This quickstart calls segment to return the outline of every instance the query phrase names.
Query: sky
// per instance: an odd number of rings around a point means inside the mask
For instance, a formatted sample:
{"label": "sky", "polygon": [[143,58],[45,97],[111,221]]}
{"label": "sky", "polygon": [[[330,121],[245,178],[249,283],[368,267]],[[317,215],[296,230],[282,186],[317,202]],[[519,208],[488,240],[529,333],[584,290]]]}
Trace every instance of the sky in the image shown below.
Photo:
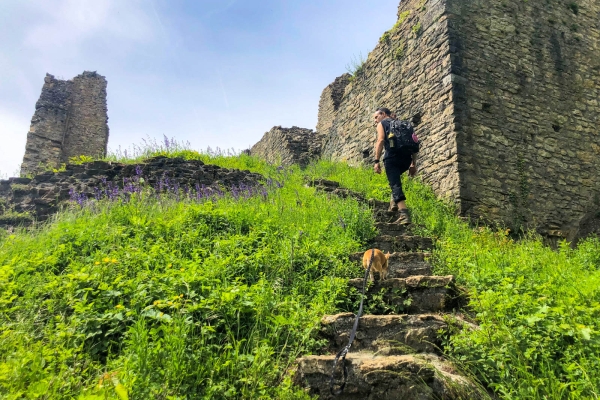
{"label": "sky", "polygon": [[189,144],[194,149],[218,148],[242,150],[253,145],[273,126],[315,128],[317,122],[318,102],[323,89],[346,70],[353,60],[366,56],[376,45],[379,37],[395,23],[398,0],[379,0],[375,3],[361,0],[9,0],[0,0],[0,177],[17,176],[24,153],[27,134],[46,72],[62,79],[70,79],[86,70],[96,71],[108,79],[109,151],[131,148],[149,138],[161,139],[164,135]]}

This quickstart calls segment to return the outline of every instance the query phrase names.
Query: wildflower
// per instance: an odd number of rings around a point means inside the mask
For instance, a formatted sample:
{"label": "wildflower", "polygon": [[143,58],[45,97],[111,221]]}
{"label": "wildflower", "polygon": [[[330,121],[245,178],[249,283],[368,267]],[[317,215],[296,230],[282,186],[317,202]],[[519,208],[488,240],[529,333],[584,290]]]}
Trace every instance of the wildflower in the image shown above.
{"label": "wildflower", "polygon": [[183,273],[184,269],[185,268],[180,268],[180,272],[181,270]]}
{"label": "wildflower", "polygon": [[104,257],[102,261],[106,263],[107,263],[111,260],[107,257]]}
{"label": "wildflower", "polygon": [[157,300],[152,303],[155,305],[161,304],[159,303],[162,301],[159,300]]}
{"label": "wildflower", "polygon": [[97,261],[93,264],[97,265],[100,265],[100,262]]}
{"label": "wildflower", "polygon": [[161,317],[165,314],[161,312],[160,314],[159,312],[159,317]]}
{"label": "wildflower", "polygon": [[180,294],[179,297],[181,298],[185,295],[182,294]]}
{"label": "wildflower", "polygon": [[111,261],[113,263],[117,263],[117,260],[113,258]]}
{"label": "wildflower", "polygon": [[169,306],[173,304],[171,301],[168,301],[167,303]]}
{"label": "wildflower", "polygon": [[120,304],[119,304],[114,307],[118,309],[124,308],[124,306]]}

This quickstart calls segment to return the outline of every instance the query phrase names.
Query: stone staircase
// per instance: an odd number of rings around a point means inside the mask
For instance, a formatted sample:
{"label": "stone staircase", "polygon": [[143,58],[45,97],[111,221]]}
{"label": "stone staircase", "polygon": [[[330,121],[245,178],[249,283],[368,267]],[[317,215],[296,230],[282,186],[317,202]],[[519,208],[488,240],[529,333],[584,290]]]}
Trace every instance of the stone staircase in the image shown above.
{"label": "stone staircase", "polygon": [[[398,217],[394,213],[387,211],[388,203],[369,200],[379,234],[369,245],[391,253],[388,278],[384,281],[377,280],[368,287],[364,307],[376,309],[372,303],[381,303],[389,315],[375,315],[366,313],[361,317],[356,337],[346,358],[348,380],[343,394],[334,397],[330,392],[329,382],[336,353],[346,345],[354,322],[354,314],[349,312],[326,316],[322,318],[319,336],[328,343],[319,355],[306,356],[297,360],[294,382],[319,399],[439,399],[475,399],[487,397],[483,391],[459,373],[453,365],[443,357],[440,351],[442,332],[451,322],[466,325],[470,325],[450,312],[460,306],[460,298],[455,287],[453,276],[431,276],[431,264],[425,261],[433,245],[431,238],[410,235],[410,228],[388,223]],[[337,182],[320,180],[312,183],[317,189],[337,195],[365,200],[358,194],[340,187]],[[363,278],[355,278],[348,282],[350,292],[355,301],[359,301]],[[350,255],[350,259],[361,264],[363,252]],[[336,372],[336,382],[340,382],[342,374],[340,367]],[[399,310],[391,315],[388,310]]]}

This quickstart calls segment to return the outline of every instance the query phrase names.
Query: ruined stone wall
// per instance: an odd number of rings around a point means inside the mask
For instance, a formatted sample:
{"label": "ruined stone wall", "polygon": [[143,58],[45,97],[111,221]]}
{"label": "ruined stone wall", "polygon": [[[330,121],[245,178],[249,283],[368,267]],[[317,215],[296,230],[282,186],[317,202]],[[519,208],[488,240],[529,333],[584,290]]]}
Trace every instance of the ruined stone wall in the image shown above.
{"label": "ruined stone wall", "polygon": [[65,171],[57,172],[48,171],[37,175],[32,178],[23,177],[0,180],[0,228],[29,225],[35,221],[44,221],[57,212],[63,204],[71,198],[71,190],[91,200],[108,189],[110,193],[118,187],[122,193],[123,187],[131,183],[133,178],[143,178],[145,186],[154,188],[158,191],[181,189],[182,195],[206,187],[227,190],[234,186],[255,186],[265,179],[259,174],[205,164],[198,160],[186,160],[182,158],[170,158],[158,156],[133,165],[96,161],[79,165],[67,164]]}
{"label": "ruined stone wall", "polygon": [[[434,187],[437,193],[459,201],[459,185],[453,101],[454,94],[451,79],[451,56],[449,43],[448,18],[445,12],[445,2],[438,0],[405,0],[400,3],[398,24],[382,36],[380,42],[369,55],[361,70],[345,88],[345,92],[324,142],[323,156],[337,160],[345,160],[352,164],[358,164],[365,160],[372,161],[375,135],[375,128],[371,117],[376,107],[386,107],[396,112],[399,118],[409,119],[418,115],[421,120],[416,130],[423,144],[418,164],[421,176]],[[332,118],[327,114],[319,113],[319,124]]]}
{"label": "ruined stone wall", "polygon": [[491,220],[501,220],[511,227],[530,226],[547,235],[573,239],[577,234],[579,225],[600,209],[600,4],[597,0],[559,1],[530,1],[448,0],[455,93],[455,113],[458,124],[457,134],[461,208],[464,214]]}
{"label": "ruined stone wall", "polygon": [[262,139],[253,146],[250,150],[250,154],[261,158],[272,164],[280,164],[285,166],[293,164],[298,164],[303,167],[319,156],[321,145],[321,136],[312,130],[297,127],[287,128],[276,126],[263,135]]}
{"label": "ruined stone wall", "polygon": [[26,149],[21,168],[21,174],[28,174],[37,170],[39,165],[48,165],[57,166],[62,158],[62,147],[71,103],[70,90],[71,82],[56,79],[48,73],[45,78],[44,83],[40,97],[35,106],[35,112],[32,118],[29,132],[27,136]]}
{"label": "ruined stone wall", "polygon": [[86,72],[73,78],[71,88],[72,107],[69,122],[64,141],[62,162],[67,162],[69,158],[81,155],[88,155],[101,158],[106,152],[109,132],[108,128],[107,105],[106,101],[107,95],[107,81],[104,77],[94,72]]}
{"label": "ruined stone wall", "polygon": [[318,122],[316,128],[317,132],[322,135],[326,135],[329,131],[337,114],[337,111],[344,95],[346,87],[350,82],[351,75],[347,73],[333,80],[335,81],[327,86],[323,91],[320,98],[318,112]]}
{"label": "ruined stone wall", "polygon": [[600,202],[600,3],[596,0],[560,1],[438,0],[409,0],[400,2],[398,25],[385,34],[347,88],[332,119],[330,111],[320,112],[319,119],[331,126],[324,141],[323,156],[355,164],[371,160],[375,129],[371,120],[374,109],[381,106],[390,108],[405,120],[418,113],[423,121],[416,129],[423,142],[419,163],[420,174],[438,194],[454,199],[462,214],[490,221],[500,221],[513,229],[534,228],[544,235],[573,239],[597,220]]}
{"label": "ruined stone wall", "polygon": [[94,72],[86,71],[73,79],[67,81],[56,79],[53,75],[47,74],[44,83],[40,97],[36,104],[36,109],[31,121],[30,129],[27,136],[26,149],[21,168],[21,174],[26,175],[35,173],[47,167],[56,167],[67,161],[69,157],[84,155],[97,157],[105,155],[108,138],[106,95],[106,79]]}

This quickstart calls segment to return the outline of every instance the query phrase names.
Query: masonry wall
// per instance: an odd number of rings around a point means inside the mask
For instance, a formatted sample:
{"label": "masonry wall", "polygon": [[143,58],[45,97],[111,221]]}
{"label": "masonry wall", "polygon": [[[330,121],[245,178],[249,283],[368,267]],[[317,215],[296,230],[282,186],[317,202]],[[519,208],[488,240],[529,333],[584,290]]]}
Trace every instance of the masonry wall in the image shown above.
{"label": "masonry wall", "polygon": [[86,72],[72,79],[71,90],[72,106],[69,122],[64,141],[62,162],[66,162],[71,157],[82,155],[88,155],[96,157],[104,156],[106,152],[109,132],[106,100],[107,96],[107,83],[106,78],[94,72]]}
{"label": "masonry wall", "polygon": [[293,164],[298,164],[303,167],[313,160],[319,157],[321,145],[321,136],[312,130],[293,126],[292,128],[283,128],[280,126],[275,126],[268,132],[264,134],[260,141],[255,144],[250,150],[250,154],[264,159],[268,162],[274,164],[280,164],[285,166]]}
{"label": "masonry wall", "polygon": [[21,174],[28,174],[37,170],[39,165],[50,165],[55,166],[59,164],[62,157],[62,147],[71,103],[70,92],[70,82],[56,79],[48,73],[45,78],[44,83],[40,97],[35,106],[35,110],[27,137],[25,154],[21,166]]}
{"label": "masonry wall", "polygon": [[[362,69],[345,88],[344,94],[324,142],[323,156],[336,160],[345,160],[354,165],[373,159],[375,132],[372,116],[376,107],[386,107],[396,112],[399,117],[406,119],[416,118],[419,123],[416,130],[423,144],[419,162],[420,174],[439,194],[460,202],[454,108],[453,99],[455,95],[451,79],[452,68],[449,41],[448,18],[445,12],[445,2],[438,0],[403,0],[398,10],[398,25],[383,35],[381,41],[369,55]],[[332,118],[320,109],[319,125]]]}
{"label": "masonry wall", "polygon": [[46,220],[56,213],[71,197],[71,190],[89,199],[96,197],[106,198],[107,189],[109,194],[116,188],[120,188],[121,195],[124,187],[142,177],[144,181],[141,187],[154,188],[157,192],[178,188],[182,191],[181,195],[197,192],[199,188],[207,192],[218,189],[227,191],[234,186],[255,186],[265,181],[261,175],[247,171],[223,168],[206,164],[198,160],[185,160],[181,158],[168,158],[160,155],[143,161],[136,165],[99,161],[75,165],[67,163],[66,170],[58,172],[47,171],[30,178],[26,177],[10,178],[6,180],[0,180],[0,229],[32,224]]}
{"label": "masonry wall", "polygon": [[346,73],[335,79],[334,82],[327,86],[323,91],[320,98],[318,112],[318,122],[316,128],[316,130],[319,134],[326,135],[332,126],[337,114],[337,111],[341,103],[347,86],[350,82],[351,74]]}
{"label": "masonry wall", "polygon": [[462,213],[487,222],[500,222],[513,229],[533,228],[546,236],[573,239],[597,225],[600,207],[600,3],[596,0],[561,1],[437,0],[409,1],[400,3],[398,26],[384,34],[360,71],[345,88],[341,102],[332,117],[330,109],[320,107],[319,124],[330,124],[323,146],[323,156],[356,164],[373,159],[374,128],[371,119],[375,107],[389,107],[405,120],[417,115],[423,120],[416,130],[423,142],[419,165],[421,175],[440,196],[453,198]]}
{"label": "masonry wall", "polygon": [[25,153],[21,167],[21,175],[33,174],[47,167],[56,167],[65,162],[71,157],[83,155],[92,156],[103,156],[106,152],[108,137],[106,94],[107,83],[105,78],[94,72],[87,71],[68,81],[57,79],[48,73],[45,78],[40,97],[36,104],[27,138]]}
{"label": "masonry wall", "polygon": [[600,208],[600,3],[596,0],[560,1],[531,1],[447,0],[454,76],[456,115],[461,208],[464,214],[488,220],[501,220],[514,229],[524,226],[536,228],[543,234],[571,239],[576,237],[581,225],[586,223]]}

